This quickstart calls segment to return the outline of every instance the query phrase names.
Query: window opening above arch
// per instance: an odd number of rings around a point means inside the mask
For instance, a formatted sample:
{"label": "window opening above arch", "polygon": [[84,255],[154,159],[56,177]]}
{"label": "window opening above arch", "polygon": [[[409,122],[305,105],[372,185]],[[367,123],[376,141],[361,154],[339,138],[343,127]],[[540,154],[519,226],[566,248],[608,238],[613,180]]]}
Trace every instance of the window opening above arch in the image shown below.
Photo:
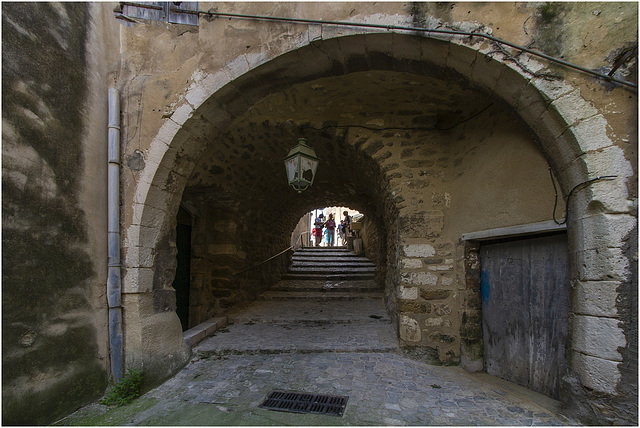
{"label": "window opening above arch", "polygon": [[[185,13],[181,11],[198,11],[199,2],[120,2],[114,11],[122,16],[133,18],[165,22],[176,24],[182,24],[198,26],[198,14]],[[175,10],[183,10],[178,12]]]}

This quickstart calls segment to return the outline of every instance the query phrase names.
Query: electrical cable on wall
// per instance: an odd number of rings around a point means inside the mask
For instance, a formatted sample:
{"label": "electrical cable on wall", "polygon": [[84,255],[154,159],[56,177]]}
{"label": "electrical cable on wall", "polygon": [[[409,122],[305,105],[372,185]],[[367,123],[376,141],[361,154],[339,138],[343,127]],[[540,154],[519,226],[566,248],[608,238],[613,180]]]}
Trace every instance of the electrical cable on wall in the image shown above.
{"label": "electrical cable on wall", "polygon": [[565,218],[561,221],[556,220],[556,214],[558,199],[558,193],[555,181],[553,175],[551,167],[549,167],[549,171],[555,194],[555,199],[553,211],[553,219],[556,224],[561,225],[566,224],[569,216],[569,201],[574,191],[580,187],[584,186],[603,179],[613,179],[618,177],[614,175],[600,176],[593,179],[588,180],[578,184],[572,188],[567,197],[565,203]]}
{"label": "electrical cable on wall", "polygon": [[[608,81],[617,83],[637,91],[638,83],[631,82],[616,78],[610,74],[606,74],[574,64],[552,56],[500,39],[489,34],[479,32],[448,29],[415,27],[366,23],[324,20],[297,18],[257,15],[230,13],[214,11],[188,10],[173,6],[170,11],[180,14],[204,15],[210,17],[225,17],[229,19],[244,19],[283,22],[302,24],[315,24],[362,28],[383,29],[389,31],[406,31],[430,35],[433,34],[454,35],[483,38],[499,45],[503,45],[547,60],[591,75]],[[143,8],[157,8],[158,6],[133,2],[119,2],[120,11],[123,6],[131,6]]]}

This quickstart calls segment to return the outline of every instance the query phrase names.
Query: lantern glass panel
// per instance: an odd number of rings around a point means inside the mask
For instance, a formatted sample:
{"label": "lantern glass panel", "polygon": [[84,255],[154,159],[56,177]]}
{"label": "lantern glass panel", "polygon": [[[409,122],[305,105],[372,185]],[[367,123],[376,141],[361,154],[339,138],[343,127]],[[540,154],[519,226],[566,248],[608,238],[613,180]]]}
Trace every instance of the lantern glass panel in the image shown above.
{"label": "lantern glass panel", "polygon": [[317,164],[314,160],[304,157],[301,157],[301,162],[302,178],[307,181],[311,182],[313,178]]}
{"label": "lantern glass panel", "polygon": [[290,159],[286,160],[285,163],[288,179],[290,183],[293,181],[298,179],[297,175],[298,173],[298,157],[296,156]]}

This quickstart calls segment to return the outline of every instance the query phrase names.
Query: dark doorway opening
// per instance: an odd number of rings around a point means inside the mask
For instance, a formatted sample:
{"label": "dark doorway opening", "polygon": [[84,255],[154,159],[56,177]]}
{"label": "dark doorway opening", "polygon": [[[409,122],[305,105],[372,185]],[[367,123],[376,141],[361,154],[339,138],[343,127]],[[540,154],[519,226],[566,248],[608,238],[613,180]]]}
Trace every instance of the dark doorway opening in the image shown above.
{"label": "dark doorway opening", "polygon": [[191,248],[191,233],[192,229],[191,222],[191,216],[182,207],[178,210],[176,231],[177,265],[175,277],[172,286],[176,293],[176,312],[180,320],[183,332],[189,329],[189,306],[190,299],[189,295],[190,287],[190,270]]}

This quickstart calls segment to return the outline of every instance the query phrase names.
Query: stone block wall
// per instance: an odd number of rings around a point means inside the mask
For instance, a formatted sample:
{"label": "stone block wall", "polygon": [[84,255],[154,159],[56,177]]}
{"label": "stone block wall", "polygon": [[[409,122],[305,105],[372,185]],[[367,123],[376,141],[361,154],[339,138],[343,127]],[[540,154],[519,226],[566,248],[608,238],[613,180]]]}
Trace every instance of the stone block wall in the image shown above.
{"label": "stone block wall", "polygon": [[[481,324],[479,300],[479,265],[473,262],[474,255],[459,242],[463,233],[501,226],[531,223],[548,219],[553,209],[553,187],[548,175],[546,162],[535,143],[526,132],[520,131],[518,122],[508,117],[498,117],[490,100],[478,119],[459,124],[451,123],[441,126],[447,130],[413,130],[409,132],[374,132],[357,128],[349,131],[349,142],[378,163],[383,178],[378,183],[382,195],[389,195],[383,201],[387,235],[387,247],[395,249],[388,254],[386,280],[388,306],[397,312],[400,339],[402,346],[435,364],[461,364],[461,349],[465,347],[466,366],[477,370],[481,368]],[[465,267],[474,264],[478,279],[466,278],[469,274]],[[421,112],[413,112],[413,123],[419,120]]]}
{"label": "stone block wall", "polygon": [[224,214],[210,210],[204,210],[204,217],[196,217],[192,245],[192,293],[190,297],[190,324],[193,326],[210,318],[233,305],[237,300],[239,291],[235,289],[233,274],[240,271],[247,254],[239,248],[238,231],[242,226],[236,223],[238,219],[234,215]]}
{"label": "stone block wall", "polygon": [[376,217],[374,212],[369,215],[361,219],[362,227],[360,234],[363,240],[365,256],[374,262],[378,268],[377,277],[383,284],[386,276],[386,232],[388,226],[381,217]]}
{"label": "stone block wall", "polygon": [[253,221],[272,222],[277,224],[278,220],[268,216],[262,216],[255,221],[247,211],[237,211],[230,207],[213,206],[202,202],[197,196],[189,195],[184,198],[197,209],[192,236],[190,315],[190,326],[194,326],[211,318],[223,314],[236,305],[245,303],[254,299],[271,284],[278,279],[287,268],[291,253],[287,252],[264,264],[256,266],[262,262],[284,251],[289,245],[286,234],[282,233],[280,227],[266,228],[258,235],[247,225]]}

